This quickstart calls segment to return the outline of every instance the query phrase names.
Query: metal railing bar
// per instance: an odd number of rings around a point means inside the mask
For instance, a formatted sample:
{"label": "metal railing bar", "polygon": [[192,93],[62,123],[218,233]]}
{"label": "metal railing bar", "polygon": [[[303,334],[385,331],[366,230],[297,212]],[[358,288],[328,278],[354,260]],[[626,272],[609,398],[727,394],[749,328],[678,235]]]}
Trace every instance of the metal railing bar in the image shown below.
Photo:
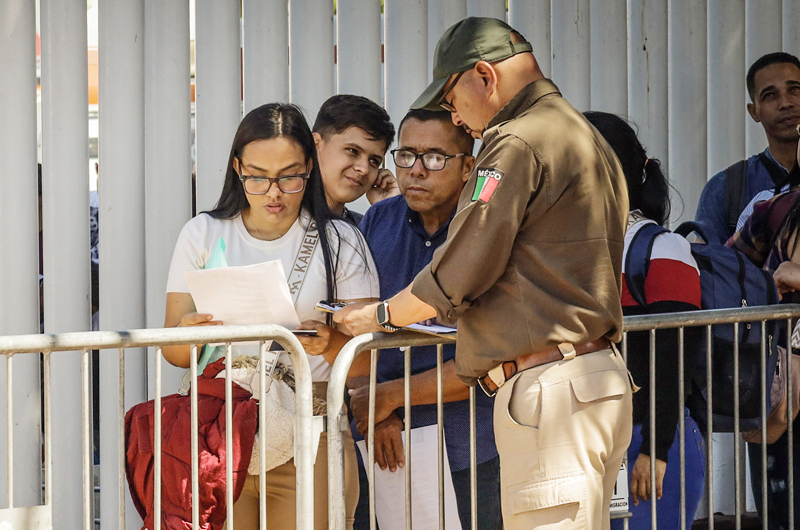
{"label": "metal railing bar", "polygon": [[656,468],[656,401],[655,397],[656,377],[656,329],[651,329],[649,333],[649,418],[650,466],[650,485],[651,489],[650,496],[651,526],[653,530],[657,529]]}
{"label": "metal railing bar", "polygon": [[437,441],[438,463],[438,486],[439,512],[439,529],[444,530],[445,525],[444,486],[444,438],[443,415],[443,344],[437,344],[437,413]]}
{"label": "metal railing bar", "polygon": [[787,419],[789,419],[787,427],[788,469],[787,473],[788,503],[788,524],[789,528],[794,528],[794,521],[795,517],[794,506],[794,439],[793,427],[794,421],[790,421],[793,416],[793,405],[792,350],[792,319],[788,317],[786,326],[787,336],[787,364],[786,368],[787,388]]}
{"label": "metal railing bar", "polygon": [[739,364],[739,323],[735,321],[733,329],[734,346],[733,351],[734,385],[733,387],[734,395],[734,462],[735,522],[735,526],[736,530],[741,530],[741,485],[740,422],[740,412],[739,401],[740,397],[739,380],[740,365]]}
{"label": "metal railing bar", "polygon": [[13,409],[13,355],[8,353],[5,357],[6,379],[6,413],[7,457],[7,506],[9,509],[14,507],[14,499],[13,495],[14,489],[14,445],[13,440],[14,432]]}
{"label": "metal railing bar", "polygon": [[91,354],[89,349],[85,348],[82,351],[82,449],[83,471],[82,475],[83,489],[83,524],[84,530],[91,530],[93,522],[92,511],[92,492],[93,492],[91,460],[92,438],[92,425],[91,416],[92,404],[90,392],[91,386]]}
{"label": "metal railing bar", "polygon": [[708,435],[706,440],[707,452],[707,494],[709,515],[708,520],[708,530],[714,530],[714,515],[713,468],[713,407],[712,401],[713,397],[712,372],[712,344],[713,336],[711,323],[706,326],[706,365],[707,369],[706,378],[707,406],[707,431]]}
{"label": "metal railing bar", "polygon": [[648,331],[652,329],[662,329],[682,327],[690,327],[721,324],[729,324],[737,322],[763,320],[775,320],[787,318],[794,316],[800,316],[800,304],[783,304],[779,306],[757,306],[742,308],[691,311],[676,313],[665,313],[650,315],[643,315],[624,317],[624,331]]}
{"label": "metal railing bar", "polygon": [[[118,354],[118,386],[119,390],[118,399],[118,433],[117,437],[118,449],[118,478],[119,522],[119,528],[125,528],[126,508],[125,467],[126,463],[125,438],[125,404],[124,400],[125,392],[125,352],[124,348],[120,348]],[[155,432],[158,437],[157,439],[160,443],[160,406],[156,411],[155,415],[157,428]],[[158,478],[156,482],[157,491],[160,499],[160,471],[156,470]],[[160,396],[160,379],[157,374],[157,392]],[[160,516],[156,521],[155,529],[160,530]],[[160,451],[158,448],[156,454],[160,464]]]}
{"label": "metal railing bar", "polygon": [[226,483],[226,523],[231,529],[235,528],[234,513],[233,468],[233,417],[232,410],[233,406],[232,391],[232,347],[229,341],[225,345],[225,419],[226,423],[225,434],[225,461]]}
{"label": "metal railing bar", "polygon": [[[154,427],[154,482],[154,522],[156,530],[161,530],[162,468],[162,361],[162,352],[161,347],[156,347],[155,352],[155,370]],[[124,520],[120,521],[120,528],[124,528]],[[121,363],[124,362],[121,358]]]}
{"label": "metal railing bar", "polygon": [[684,357],[685,335],[685,328],[681,327],[678,330],[678,405],[679,411],[678,420],[679,438],[680,506],[680,529],[686,529],[686,517],[686,456],[685,437],[686,433],[685,416],[685,361]]}
{"label": "metal railing bar", "polygon": [[192,475],[192,526],[193,530],[199,530],[199,510],[200,506],[199,497],[199,442],[198,399],[197,379],[198,375],[198,349],[196,344],[192,344],[190,352],[190,363],[191,385],[190,391],[191,401],[191,455],[192,467],[191,471]]}
{"label": "metal railing bar", "polygon": [[370,530],[376,530],[377,524],[375,506],[375,469],[374,438],[375,428],[374,421],[376,398],[377,366],[377,350],[373,349],[370,352],[369,399],[368,408],[368,459],[369,497]]}
{"label": "metal railing bar", "polygon": [[260,465],[259,474],[259,530],[266,530],[267,525],[266,492],[266,454],[267,450],[266,443],[267,437],[264,428],[266,424],[266,412],[267,372],[266,365],[267,345],[267,341],[260,341],[259,346],[259,428],[259,461]]}
{"label": "metal railing bar", "polygon": [[45,472],[45,506],[52,506],[53,496],[53,469],[52,446],[52,414],[51,375],[51,358],[49,354],[43,354],[43,375],[44,397],[44,413],[45,429],[44,433],[45,453],[45,460],[44,464]]}
{"label": "metal railing bar", "polygon": [[[294,335],[283,327],[271,324],[235,326],[234,325],[145,329],[122,331],[113,331],[75,332],[49,335],[37,334],[0,336],[0,354],[15,353],[31,353],[80,350],[85,347],[89,350],[164,346],[175,345],[235,342],[255,342],[270,336],[282,344],[281,339],[287,340]],[[435,343],[436,337],[430,336],[425,344]],[[405,332],[411,335],[422,335],[414,332]],[[380,347],[386,347],[381,343]]]}
{"label": "metal railing bar", "polygon": [[767,423],[767,415],[766,411],[768,390],[766,380],[766,321],[761,321],[760,363],[761,393],[761,455],[760,459],[761,475],[762,519],[762,528],[765,530],[768,528],[768,499],[767,476],[767,431],[766,427]]}
{"label": "metal railing bar", "polygon": [[412,530],[412,512],[411,477],[411,393],[410,383],[411,373],[411,357],[412,347],[405,347],[404,358],[404,420],[405,442],[404,446],[405,462],[404,476],[405,478],[405,522],[406,530]]}
{"label": "metal railing bar", "polygon": [[476,386],[469,386],[469,410],[470,432],[470,504],[471,530],[477,530],[477,467],[476,428]]}

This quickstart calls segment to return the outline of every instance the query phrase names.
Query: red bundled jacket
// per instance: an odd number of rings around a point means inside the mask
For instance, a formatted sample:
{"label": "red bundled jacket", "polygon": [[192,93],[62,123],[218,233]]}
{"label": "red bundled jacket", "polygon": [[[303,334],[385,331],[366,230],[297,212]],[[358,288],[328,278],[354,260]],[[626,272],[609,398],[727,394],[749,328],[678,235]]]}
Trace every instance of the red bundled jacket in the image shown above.
{"label": "red bundled jacket", "polygon": [[[225,379],[214,377],[224,368],[223,359],[208,366],[198,380],[199,464],[200,528],[204,530],[220,530],[226,517]],[[192,499],[191,494],[191,397],[174,394],[162,398],[162,528],[166,530],[191,530]],[[125,433],[126,445],[126,472],[133,502],[144,521],[143,529],[154,529],[154,401],[133,406],[126,415]],[[250,399],[252,394],[233,383],[233,477],[234,499],[238,499],[244,485],[257,429],[258,401]]]}

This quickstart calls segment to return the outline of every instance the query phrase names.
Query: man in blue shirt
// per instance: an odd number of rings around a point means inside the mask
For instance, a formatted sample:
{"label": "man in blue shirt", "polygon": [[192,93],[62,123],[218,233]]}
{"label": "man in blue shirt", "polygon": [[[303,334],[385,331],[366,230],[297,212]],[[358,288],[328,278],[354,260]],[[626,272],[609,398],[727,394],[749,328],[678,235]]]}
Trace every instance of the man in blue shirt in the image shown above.
{"label": "man in blue shirt", "polygon": [[[460,194],[473,166],[473,139],[461,128],[453,124],[448,113],[412,109],[400,123],[398,148],[392,151],[401,195],[384,200],[370,207],[360,226],[373,254],[380,278],[381,299],[386,299],[403,290],[430,261],[436,248],[445,241],[450,221],[456,210]],[[454,345],[445,345],[443,353],[444,423],[446,447],[455,490],[459,516],[464,529],[470,528],[469,450],[469,388],[456,377]],[[382,350],[378,364],[375,416],[375,450],[377,463],[394,471],[405,464],[402,441],[404,392],[404,351]],[[476,427],[478,499],[478,528],[496,530],[501,522],[500,506],[499,461],[494,441],[492,414],[493,400],[479,391],[476,395]],[[412,428],[435,424],[437,420],[436,405],[436,347],[414,347],[411,359]],[[368,428],[368,385],[351,391],[351,407],[358,431],[363,434]]]}
{"label": "man in blue shirt", "polygon": [[[780,52],[767,54],[755,61],[748,71],[746,82],[751,102],[746,107],[753,120],[763,126],[768,140],[768,149],[747,159],[740,196],[734,194],[728,200],[727,188],[736,189],[736,185],[728,182],[735,170],[736,164],[714,176],[706,185],[700,197],[695,220],[703,224],[706,236],[711,244],[723,244],[734,233],[738,216],[755,195],[766,189],[784,190],[789,169],[794,165],[798,138],[795,128],[800,121],[800,60],[791,54]],[[727,201],[732,199],[735,210],[733,218],[729,220]]]}

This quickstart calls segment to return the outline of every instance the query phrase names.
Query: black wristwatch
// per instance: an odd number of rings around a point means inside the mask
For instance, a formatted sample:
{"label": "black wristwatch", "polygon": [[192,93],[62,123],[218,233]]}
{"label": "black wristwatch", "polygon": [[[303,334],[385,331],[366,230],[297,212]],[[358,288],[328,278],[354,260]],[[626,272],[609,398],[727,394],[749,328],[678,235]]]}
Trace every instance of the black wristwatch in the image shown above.
{"label": "black wristwatch", "polygon": [[379,327],[383,330],[387,332],[393,332],[397,331],[402,328],[394,326],[390,323],[390,315],[389,310],[388,301],[383,301],[378,304],[376,311],[377,323]]}

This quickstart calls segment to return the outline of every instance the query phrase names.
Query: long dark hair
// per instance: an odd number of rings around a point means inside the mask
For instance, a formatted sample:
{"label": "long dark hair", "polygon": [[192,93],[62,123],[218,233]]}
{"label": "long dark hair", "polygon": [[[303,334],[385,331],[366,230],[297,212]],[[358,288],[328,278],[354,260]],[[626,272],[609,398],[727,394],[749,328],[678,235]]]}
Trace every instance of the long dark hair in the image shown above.
{"label": "long dark hair", "polygon": [[617,115],[603,112],[590,111],[583,114],[600,133],[613,149],[621,164],[627,183],[631,211],[637,209],[645,216],[663,226],[669,218],[671,207],[668,182],[661,169],[660,160],[649,158],[635,131],[627,121]]}
{"label": "long dark hair", "polygon": [[235,135],[231,149],[222,191],[215,208],[205,213],[217,219],[233,219],[249,207],[244,188],[234,167],[234,159],[240,159],[244,148],[252,142],[282,137],[294,141],[302,148],[306,163],[312,162],[312,168],[301,204],[301,209],[305,209],[317,225],[324,258],[328,298],[332,300],[336,298],[336,288],[335,283],[337,259],[333,258],[330,243],[329,235],[334,234],[341,244],[338,231],[332,220],[337,218],[330,210],[327,204],[316,154],[316,148],[311,131],[302,113],[296,106],[290,104],[272,103],[257,108],[248,113],[241,122]]}

